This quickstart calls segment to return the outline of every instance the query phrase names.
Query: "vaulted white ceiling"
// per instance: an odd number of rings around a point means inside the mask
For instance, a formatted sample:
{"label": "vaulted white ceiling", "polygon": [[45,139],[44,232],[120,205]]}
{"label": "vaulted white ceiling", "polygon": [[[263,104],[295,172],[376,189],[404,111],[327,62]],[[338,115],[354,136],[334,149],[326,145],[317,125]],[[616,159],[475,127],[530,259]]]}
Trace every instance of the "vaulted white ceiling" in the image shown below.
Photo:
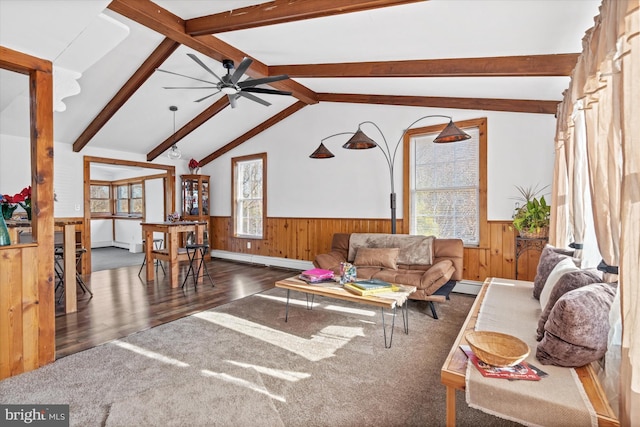
{"label": "vaulted white ceiling", "polygon": [[[270,67],[281,65],[492,57],[577,53],[582,50],[581,39],[598,12],[600,0],[430,0],[370,10],[221,33],[216,37]],[[65,110],[54,113],[55,141],[72,144],[162,41],[164,36],[107,8],[108,0],[77,1],[49,0],[38,1],[0,0],[0,45],[53,61],[55,68],[78,73],[79,93],[62,99]],[[220,93],[199,103],[193,101],[208,94],[207,90],[166,90],[163,86],[199,86],[199,82],[156,71],[95,135],[87,146],[109,148],[146,155],[173,134],[173,115],[168,106],[179,106],[175,116],[177,130],[221,98]],[[295,81],[318,93],[509,99],[559,101],[569,82],[569,76],[528,77],[292,77]],[[269,108],[242,98],[235,109],[228,107],[182,139],[179,145],[186,158],[203,158],[296,102],[293,96],[259,95],[273,104]],[[0,74],[0,134],[28,136],[28,92],[25,77],[3,70]],[[155,4],[185,20],[262,3],[258,1],[219,0],[213,1],[156,0]],[[225,73],[221,63],[185,46],[179,46],[160,68],[210,81],[211,76],[188,57],[186,53],[194,53],[220,76]],[[56,85],[63,80],[56,71]],[[64,86],[61,91],[74,91]]]}

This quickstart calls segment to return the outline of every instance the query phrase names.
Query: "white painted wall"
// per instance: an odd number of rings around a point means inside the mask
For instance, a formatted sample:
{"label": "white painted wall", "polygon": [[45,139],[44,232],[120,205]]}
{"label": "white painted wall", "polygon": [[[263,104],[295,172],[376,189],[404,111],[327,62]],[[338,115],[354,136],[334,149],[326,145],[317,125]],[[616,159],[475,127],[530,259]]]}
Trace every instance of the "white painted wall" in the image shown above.
{"label": "white painted wall", "polygon": [[[359,122],[371,120],[379,126],[392,146],[398,141],[404,128],[419,117],[431,114],[452,115],[455,121],[484,117],[488,118],[488,220],[509,220],[511,216],[517,191],[514,186],[545,185],[552,183],[554,151],[555,118],[551,115],[368,105],[320,103],[305,108],[204,167],[202,173],[211,176],[212,215],[231,215],[231,157],[267,151],[268,181],[268,215],[279,217],[349,217],[384,218],[389,216],[389,174],[380,150],[351,151],[340,148],[349,136],[339,136],[325,141],[325,145],[337,156],[333,159],[315,160],[308,157],[325,137],[338,132],[355,131]],[[55,143],[54,187],[58,197],[54,213],[56,217],[81,216],[83,207],[83,182],[82,171],[84,155],[144,161],[144,155],[87,147],[80,153],[73,153],[71,145]],[[0,135],[0,192],[16,193],[29,183],[29,144],[27,139]],[[400,148],[395,165],[395,178],[398,201],[402,200],[402,153]],[[187,158],[172,162],[177,166],[176,175],[188,173]],[[379,143],[382,139],[373,127],[365,125],[362,129]],[[413,127],[443,123],[446,119],[427,118]],[[123,241],[131,242],[131,229],[122,225]],[[180,180],[176,179],[176,205],[180,211]],[[155,161],[164,164],[171,164],[170,160],[163,156]],[[398,202],[398,218],[403,218],[402,204]]]}
{"label": "white painted wall", "polygon": [[[369,120],[377,123],[391,147],[396,144],[404,128],[420,117],[432,114],[450,115],[457,121],[484,117],[488,118],[488,220],[509,220],[513,211],[514,201],[510,199],[519,195],[514,185],[551,185],[553,175],[555,119],[552,115],[384,106],[323,103],[307,107],[203,168],[203,174],[211,175],[212,215],[231,215],[231,186],[230,182],[232,157],[267,151],[268,215],[276,217],[349,217],[380,218],[389,217],[389,200],[390,184],[389,173],[382,153],[377,149],[362,151],[345,150],[340,147],[350,136],[338,136],[325,141],[325,146],[335,154],[333,159],[317,160],[308,157],[318,146],[322,138],[336,133],[356,131],[358,123]],[[395,189],[398,201],[398,218],[403,218],[402,205],[402,146],[400,146],[395,165]],[[363,131],[379,143],[383,141],[380,135],[371,125],[363,125]],[[414,127],[427,126],[447,122],[441,118],[427,118],[418,123]]]}

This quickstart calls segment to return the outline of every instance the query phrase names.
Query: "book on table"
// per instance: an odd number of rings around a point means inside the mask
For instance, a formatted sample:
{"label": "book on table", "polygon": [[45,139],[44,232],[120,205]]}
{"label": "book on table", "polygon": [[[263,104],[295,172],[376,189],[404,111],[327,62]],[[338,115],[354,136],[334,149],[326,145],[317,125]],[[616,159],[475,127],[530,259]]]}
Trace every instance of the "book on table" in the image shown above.
{"label": "book on table", "polygon": [[391,290],[393,284],[377,279],[370,279],[366,280],[358,280],[350,283],[354,286],[362,290],[367,290],[382,289]]}
{"label": "book on table", "polygon": [[352,282],[344,284],[344,288],[350,292],[362,296],[368,296],[386,293],[391,292],[397,292],[400,288],[397,286],[390,284],[386,284],[389,286],[374,286],[370,285],[371,287],[363,286],[363,284],[356,282]]}
{"label": "book on table", "polygon": [[[528,363],[523,361],[513,366],[500,367],[487,364],[479,359],[468,345],[460,345],[460,349],[464,352],[472,363],[484,377],[491,378],[499,378],[513,380],[524,380],[537,381],[541,379],[541,376],[533,369]],[[543,371],[538,371],[541,372],[546,375]]]}

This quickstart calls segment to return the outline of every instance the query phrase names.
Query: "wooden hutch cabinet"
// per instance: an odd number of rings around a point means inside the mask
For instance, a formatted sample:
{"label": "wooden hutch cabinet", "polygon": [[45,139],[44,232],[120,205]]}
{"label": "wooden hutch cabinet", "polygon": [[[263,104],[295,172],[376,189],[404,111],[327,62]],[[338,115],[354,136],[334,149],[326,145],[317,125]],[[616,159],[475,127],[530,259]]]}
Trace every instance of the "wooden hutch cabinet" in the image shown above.
{"label": "wooden hutch cabinet", "polygon": [[[205,221],[210,224],[210,177],[206,175],[188,174],[186,175],[181,175],[182,187],[182,197],[183,201],[182,216],[186,221]],[[208,242],[208,227],[204,237],[205,244]]]}

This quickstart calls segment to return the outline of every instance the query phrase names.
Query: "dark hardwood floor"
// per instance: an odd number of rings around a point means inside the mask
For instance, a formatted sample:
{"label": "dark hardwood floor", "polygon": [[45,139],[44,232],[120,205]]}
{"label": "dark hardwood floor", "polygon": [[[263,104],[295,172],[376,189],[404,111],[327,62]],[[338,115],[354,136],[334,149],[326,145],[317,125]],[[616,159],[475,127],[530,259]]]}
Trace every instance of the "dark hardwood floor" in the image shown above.
{"label": "dark hardwood floor", "polygon": [[[160,270],[155,281],[147,282],[143,274],[138,278],[139,265],[95,272],[83,278],[93,293],[93,298],[78,289],[78,313],[64,314],[64,305],[56,305],[56,358],[60,358],[128,335],[245,297],[272,288],[276,281],[297,274],[299,270],[242,263],[213,258],[206,265],[214,283],[212,287],[206,276],[195,290],[191,277],[184,288],[170,288],[168,279]],[[182,262],[180,274],[181,284],[188,265]]]}

